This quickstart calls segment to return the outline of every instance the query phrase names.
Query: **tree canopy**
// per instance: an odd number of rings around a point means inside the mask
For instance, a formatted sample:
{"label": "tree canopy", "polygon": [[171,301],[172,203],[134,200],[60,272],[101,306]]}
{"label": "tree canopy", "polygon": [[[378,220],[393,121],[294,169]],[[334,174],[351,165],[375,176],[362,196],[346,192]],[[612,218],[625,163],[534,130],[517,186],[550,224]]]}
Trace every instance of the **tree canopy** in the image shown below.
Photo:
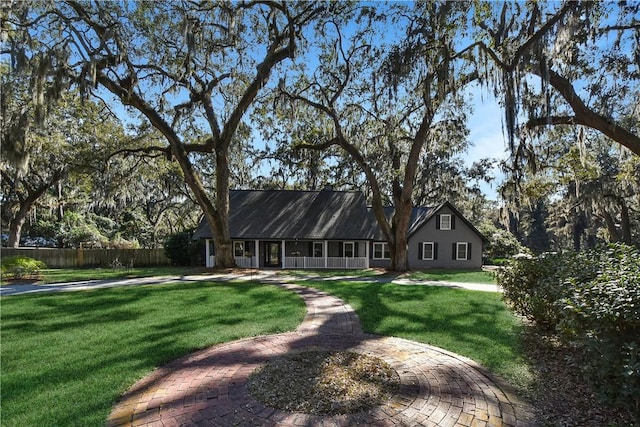
{"label": "tree canopy", "polygon": [[[493,207],[480,191],[479,182],[493,180],[489,173],[496,161],[487,157],[465,166],[463,158],[471,143],[467,120],[472,111],[471,86],[478,84],[504,108],[503,127],[511,158],[501,164],[507,175],[501,186],[503,225],[521,241],[544,251],[554,246],[589,246],[600,240],[637,242],[639,128],[640,6],[636,3],[576,2],[432,2],[373,4],[356,2],[172,1],[122,3],[67,0],[53,3],[32,1],[13,3],[3,10],[1,76],[3,222],[18,225],[34,206],[58,203],[57,213],[40,231],[80,222],[64,214],[75,206],[96,216],[82,216],[87,229],[100,228],[113,239],[117,233],[140,236],[147,246],[164,240],[156,234],[182,217],[186,228],[197,222],[188,207],[197,204],[214,231],[218,266],[234,266],[228,222],[229,188],[320,188],[329,183],[335,188],[363,190],[390,245],[394,269],[406,270],[406,230],[412,206],[452,201],[471,219],[496,218],[488,228],[502,226]],[[140,178],[120,186],[131,169]],[[393,205],[395,213],[387,218],[384,207]],[[94,154],[100,145],[100,163]]]}
{"label": "tree canopy", "polygon": [[[636,2],[567,2],[492,3],[477,11],[478,25],[482,30],[478,35],[479,60],[484,62],[485,79],[497,92],[505,107],[505,124],[512,146],[516,135],[525,143],[532,131],[539,131],[541,127],[557,125],[582,126],[594,129],[640,156],[639,122],[640,118],[638,84],[640,77],[640,25],[639,21],[640,5]],[[525,127],[517,127],[521,113],[525,121]]]}

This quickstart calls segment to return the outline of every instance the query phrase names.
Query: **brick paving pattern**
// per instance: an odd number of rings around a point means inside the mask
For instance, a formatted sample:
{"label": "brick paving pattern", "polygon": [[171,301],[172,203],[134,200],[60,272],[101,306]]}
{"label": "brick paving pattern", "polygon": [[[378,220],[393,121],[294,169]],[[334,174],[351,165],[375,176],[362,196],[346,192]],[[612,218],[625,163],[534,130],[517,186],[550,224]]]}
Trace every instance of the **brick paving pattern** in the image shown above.
{"label": "brick paving pattern", "polygon": [[[480,366],[471,360],[435,347],[403,339],[364,334],[354,310],[342,301],[323,292],[290,284],[279,284],[298,293],[307,305],[307,316],[295,332],[245,339],[214,346],[174,361],[158,369],[134,385],[114,408],[108,419],[108,426],[323,426],[536,426],[532,408],[516,397],[510,389]],[[354,414],[322,416],[288,412],[266,407],[247,392],[247,378],[254,370],[274,357],[291,352],[315,351],[352,351],[381,358],[394,368],[400,377],[400,390],[385,404]]]}

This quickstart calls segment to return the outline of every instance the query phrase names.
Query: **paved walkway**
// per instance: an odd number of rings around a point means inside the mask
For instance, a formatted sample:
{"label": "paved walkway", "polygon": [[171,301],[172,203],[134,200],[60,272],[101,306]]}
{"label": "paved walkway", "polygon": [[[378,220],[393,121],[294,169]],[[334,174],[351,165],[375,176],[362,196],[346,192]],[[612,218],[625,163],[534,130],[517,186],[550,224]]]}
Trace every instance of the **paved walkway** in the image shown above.
{"label": "paved walkway", "polygon": [[0,296],[87,290],[124,286],[149,285],[172,283],[182,281],[235,281],[239,280],[252,281],[258,281],[266,283],[275,283],[288,282],[303,283],[307,280],[322,281],[344,280],[373,283],[384,283],[389,282],[400,285],[433,286],[439,286],[491,292],[502,292],[498,285],[436,281],[422,281],[399,277],[395,278],[387,276],[352,276],[348,275],[330,276],[316,275],[312,273],[302,276],[289,276],[281,273],[277,270],[241,270],[228,273],[219,273],[195,275],[171,276],[160,276],[126,279],[106,279],[47,284],[11,284],[0,286]]}
{"label": "paved walkway", "polygon": [[[295,332],[251,338],[218,345],[179,359],[159,368],[133,386],[114,408],[108,419],[108,426],[408,426],[534,426],[535,422],[530,407],[516,397],[509,388],[473,361],[435,347],[398,338],[382,337],[363,333],[357,316],[351,307],[329,294],[297,285],[281,283],[277,285],[298,293],[306,302],[307,316]],[[376,356],[390,364],[398,373],[401,383],[399,391],[385,404],[360,413],[334,416],[319,416],[281,411],[263,405],[248,394],[246,385],[249,374],[270,359],[287,353],[324,350],[347,350]]]}

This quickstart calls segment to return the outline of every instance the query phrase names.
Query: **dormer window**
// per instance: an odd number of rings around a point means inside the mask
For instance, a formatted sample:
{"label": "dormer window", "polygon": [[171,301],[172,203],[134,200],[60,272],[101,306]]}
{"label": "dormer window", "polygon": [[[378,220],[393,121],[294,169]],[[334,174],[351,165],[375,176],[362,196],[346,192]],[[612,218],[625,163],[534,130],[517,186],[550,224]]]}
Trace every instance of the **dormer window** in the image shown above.
{"label": "dormer window", "polygon": [[439,216],[440,220],[440,225],[439,229],[442,230],[451,230],[452,228],[452,216],[449,214],[442,214]]}

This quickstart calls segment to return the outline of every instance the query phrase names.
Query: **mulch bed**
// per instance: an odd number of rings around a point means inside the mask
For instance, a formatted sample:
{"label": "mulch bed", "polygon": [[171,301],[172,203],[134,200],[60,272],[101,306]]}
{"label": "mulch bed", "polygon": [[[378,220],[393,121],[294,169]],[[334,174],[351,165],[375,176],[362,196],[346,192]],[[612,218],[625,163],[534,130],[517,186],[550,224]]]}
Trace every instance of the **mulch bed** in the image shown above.
{"label": "mulch bed", "polygon": [[570,427],[635,426],[640,425],[639,414],[632,414],[629,410],[606,404],[591,387],[575,362],[575,356],[571,348],[561,345],[553,334],[546,334],[538,330],[533,326],[527,326],[523,336],[524,352],[533,371],[534,379],[529,399],[538,412],[538,419],[542,425]]}
{"label": "mulch bed", "polygon": [[351,352],[303,352],[274,358],[251,374],[248,384],[249,392],[258,400],[268,406],[287,411],[319,415],[328,415],[354,413],[382,404],[395,394],[400,383],[398,374],[385,362],[378,358]]}

